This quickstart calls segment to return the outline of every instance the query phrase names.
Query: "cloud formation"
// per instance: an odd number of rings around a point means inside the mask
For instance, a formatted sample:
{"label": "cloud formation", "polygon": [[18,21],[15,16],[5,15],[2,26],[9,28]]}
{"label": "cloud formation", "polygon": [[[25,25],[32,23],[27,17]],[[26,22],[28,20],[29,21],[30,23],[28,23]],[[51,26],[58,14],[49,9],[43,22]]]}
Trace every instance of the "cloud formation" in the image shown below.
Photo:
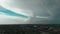
{"label": "cloud formation", "polygon": [[0,24],[27,24],[28,23],[28,19],[23,18],[15,16],[10,16],[3,13],[0,13]]}
{"label": "cloud formation", "polygon": [[[1,5],[2,6],[8,9],[16,8],[20,9],[31,10],[33,10],[29,12],[27,11],[28,12],[24,11],[26,12],[23,11],[23,15],[25,13],[28,15],[32,16],[33,13],[34,17],[30,18],[30,23],[34,23],[33,24],[38,22],[39,23],[41,24],[42,22],[42,24],[49,23],[51,24],[52,23],[60,22],[60,0],[5,0],[5,2],[2,2]],[[13,10],[17,11],[16,9]],[[17,10],[20,11],[22,12],[21,10]],[[38,16],[38,18],[35,17]],[[47,18],[49,19],[44,19]],[[16,12],[18,13],[20,12]],[[42,17],[43,16],[45,17]]]}

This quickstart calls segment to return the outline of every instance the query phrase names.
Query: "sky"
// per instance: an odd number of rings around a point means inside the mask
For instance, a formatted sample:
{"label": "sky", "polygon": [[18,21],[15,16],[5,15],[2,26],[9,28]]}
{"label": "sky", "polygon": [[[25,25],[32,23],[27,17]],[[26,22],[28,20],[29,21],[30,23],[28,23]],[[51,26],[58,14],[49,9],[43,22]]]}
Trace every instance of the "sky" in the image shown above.
{"label": "sky", "polygon": [[8,15],[12,16],[16,16],[24,18],[28,18],[29,17],[21,14],[18,14],[12,11],[1,6],[0,7],[0,12],[6,13]]}
{"label": "sky", "polygon": [[[60,0],[4,0],[6,1],[2,1],[0,4],[0,5],[8,10],[10,10],[15,13],[19,14],[23,14],[24,15],[29,16],[29,21],[31,21],[27,23],[35,24],[59,24],[60,20]],[[25,11],[22,11],[19,9],[23,9]],[[13,8],[18,8],[19,10],[17,11],[18,10]],[[14,15],[16,16],[16,14],[11,14]],[[6,12],[8,12],[7,10]],[[10,12],[9,11],[9,13],[10,13]],[[32,16],[33,16],[33,17],[32,18]],[[22,22],[21,21],[21,23],[22,23]],[[57,22],[58,22],[59,23],[57,23]]]}
{"label": "sky", "polygon": [[4,8],[0,6],[0,24],[23,24],[28,23],[28,16],[22,15],[23,14],[18,14],[14,12]]}

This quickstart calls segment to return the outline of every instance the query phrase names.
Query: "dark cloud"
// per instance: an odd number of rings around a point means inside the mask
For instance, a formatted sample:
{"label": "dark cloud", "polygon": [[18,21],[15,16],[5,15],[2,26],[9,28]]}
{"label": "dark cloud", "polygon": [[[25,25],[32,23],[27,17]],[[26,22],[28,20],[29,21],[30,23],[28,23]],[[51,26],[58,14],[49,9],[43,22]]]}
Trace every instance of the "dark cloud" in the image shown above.
{"label": "dark cloud", "polygon": [[13,2],[8,2],[8,6],[13,7],[19,8],[22,9],[27,9],[28,11],[28,9],[33,11],[34,16],[43,16],[48,17],[49,15],[49,18],[47,19],[37,18],[35,17],[30,19],[31,22],[29,23],[34,23],[32,24],[39,22],[37,23],[44,24],[50,23],[49,24],[53,23],[53,24],[58,22],[59,24],[60,20],[60,14],[59,16],[60,12],[60,0],[9,0]]}

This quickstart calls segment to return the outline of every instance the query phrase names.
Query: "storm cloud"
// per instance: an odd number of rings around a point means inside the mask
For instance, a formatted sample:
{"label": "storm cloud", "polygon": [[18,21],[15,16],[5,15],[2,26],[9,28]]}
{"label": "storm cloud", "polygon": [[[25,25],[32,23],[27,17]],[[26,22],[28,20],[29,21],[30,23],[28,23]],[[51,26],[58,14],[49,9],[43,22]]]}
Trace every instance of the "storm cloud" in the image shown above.
{"label": "storm cloud", "polygon": [[[2,1],[1,6],[2,6],[6,8],[11,8],[9,9],[16,8],[17,8],[25,10],[32,10],[29,12],[33,13],[34,17],[32,17],[30,18],[30,22],[28,23],[35,24],[55,24],[55,23],[58,24],[60,21],[60,0],[7,0],[3,2]],[[46,18],[39,18],[41,17],[48,17]],[[4,4],[4,2],[5,2],[5,3]],[[40,17],[37,17],[38,16]],[[57,22],[58,22],[58,23],[57,23]]]}

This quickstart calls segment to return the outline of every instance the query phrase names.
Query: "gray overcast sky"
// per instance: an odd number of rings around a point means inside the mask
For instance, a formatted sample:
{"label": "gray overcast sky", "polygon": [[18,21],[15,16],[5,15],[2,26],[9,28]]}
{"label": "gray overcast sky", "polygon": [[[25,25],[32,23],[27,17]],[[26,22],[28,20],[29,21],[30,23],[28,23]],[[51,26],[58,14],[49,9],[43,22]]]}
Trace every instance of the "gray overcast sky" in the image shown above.
{"label": "gray overcast sky", "polygon": [[[50,23],[51,24],[51,23],[55,23],[56,22],[57,23],[57,22],[60,22],[60,15],[59,14],[60,14],[60,0],[6,0],[6,2],[5,3],[3,2],[3,4],[2,5],[5,5],[6,7],[19,8],[19,9],[33,10],[31,12],[33,12],[34,16],[44,16],[44,17],[49,17],[47,20],[46,18],[36,18],[37,17],[31,18],[31,22],[30,23],[36,23],[36,22],[42,24]],[[50,22],[52,22],[50,23]]]}

